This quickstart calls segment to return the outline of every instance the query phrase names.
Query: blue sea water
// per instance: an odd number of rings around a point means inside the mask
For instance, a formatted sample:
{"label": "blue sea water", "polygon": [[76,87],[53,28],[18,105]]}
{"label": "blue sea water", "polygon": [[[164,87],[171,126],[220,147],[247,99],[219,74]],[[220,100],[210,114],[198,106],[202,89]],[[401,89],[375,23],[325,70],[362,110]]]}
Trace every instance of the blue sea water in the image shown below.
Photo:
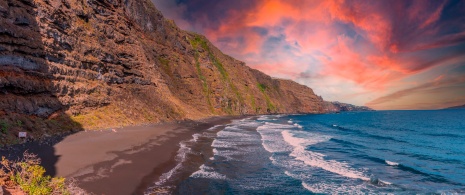
{"label": "blue sea water", "polygon": [[213,156],[205,160],[192,174],[177,185],[176,193],[183,194],[388,194],[465,194],[465,110],[437,110],[435,111],[387,111],[365,112],[347,112],[338,114],[292,115],[269,115],[235,121],[213,135],[211,148]]}

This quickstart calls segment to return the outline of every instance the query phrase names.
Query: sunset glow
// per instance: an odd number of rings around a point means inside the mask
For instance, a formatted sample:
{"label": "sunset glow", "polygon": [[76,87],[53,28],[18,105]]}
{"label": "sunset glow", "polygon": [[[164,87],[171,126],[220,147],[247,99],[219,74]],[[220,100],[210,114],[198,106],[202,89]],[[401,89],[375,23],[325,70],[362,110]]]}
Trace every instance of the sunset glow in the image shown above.
{"label": "sunset glow", "polygon": [[221,0],[217,1],[197,0],[152,0],[168,19],[173,19],[183,29],[205,34],[214,44],[227,54],[246,62],[248,66],[255,68],[275,77],[291,79],[310,87],[326,100],[337,101],[369,106],[376,109],[434,109],[465,104],[465,1],[401,1],[356,1],[334,0],[317,1],[297,0],[241,0],[233,1]]}

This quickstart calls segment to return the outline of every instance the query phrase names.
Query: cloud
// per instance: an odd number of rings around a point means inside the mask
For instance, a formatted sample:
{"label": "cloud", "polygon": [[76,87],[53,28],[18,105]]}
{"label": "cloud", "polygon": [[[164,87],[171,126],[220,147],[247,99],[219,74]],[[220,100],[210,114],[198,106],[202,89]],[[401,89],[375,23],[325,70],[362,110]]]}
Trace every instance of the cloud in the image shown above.
{"label": "cloud", "polygon": [[[436,92],[443,89],[451,86],[460,85],[464,85],[465,83],[465,77],[457,77],[445,79],[445,75],[440,75],[440,76],[434,79],[433,81],[425,83],[422,84],[417,86],[405,89],[386,95],[373,100],[365,104],[368,106],[375,106],[389,102],[395,101],[402,98],[413,94],[424,93],[428,92],[429,93]],[[465,86],[461,86],[459,87],[465,90]]]}
{"label": "cloud", "polygon": [[185,13],[188,9],[185,4],[179,4],[175,2],[177,1],[163,0],[152,0],[152,1],[157,8],[163,12],[164,17],[175,21],[178,26],[183,29],[191,29],[193,28],[189,20],[185,19],[184,18],[183,13]]}

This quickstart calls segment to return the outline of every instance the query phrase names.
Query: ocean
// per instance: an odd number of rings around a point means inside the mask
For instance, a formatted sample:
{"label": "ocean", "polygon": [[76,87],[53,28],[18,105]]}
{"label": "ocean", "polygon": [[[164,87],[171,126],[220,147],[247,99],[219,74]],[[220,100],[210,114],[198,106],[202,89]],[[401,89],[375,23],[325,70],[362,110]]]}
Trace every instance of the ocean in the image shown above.
{"label": "ocean", "polygon": [[192,139],[181,143],[177,156],[178,163],[176,167],[162,176],[147,192],[159,189],[170,189],[170,193],[181,194],[465,194],[465,110],[436,110],[434,111],[386,111],[364,112],[345,112],[337,114],[287,115],[267,115],[234,121],[227,126],[217,126],[194,135]]}

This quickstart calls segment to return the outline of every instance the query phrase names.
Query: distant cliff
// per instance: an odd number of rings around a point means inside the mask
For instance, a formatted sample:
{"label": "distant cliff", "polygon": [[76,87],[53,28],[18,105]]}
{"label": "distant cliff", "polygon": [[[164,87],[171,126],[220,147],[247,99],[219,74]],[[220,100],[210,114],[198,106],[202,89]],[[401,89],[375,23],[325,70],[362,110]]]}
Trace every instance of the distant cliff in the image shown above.
{"label": "distant cliff", "polygon": [[465,109],[465,103],[464,105],[456,106],[445,108],[446,109]]}
{"label": "distant cliff", "polygon": [[330,112],[353,111],[374,111],[374,110],[368,107],[364,106],[358,106],[350,104],[344,103],[339,102],[335,101],[334,102],[324,101],[325,109],[326,112]]}
{"label": "distant cliff", "polygon": [[2,140],[10,138],[19,131],[27,130],[29,134],[37,137],[58,132],[187,119],[196,119],[219,115],[236,115],[282,113],[320,113],[325,111],[322,99],[314,94],[311,88],[286,80],[275,79],[257,70],[251,69],[242,62],[224,54],[208,41],[204,36],[179,29],[172,20],[165,19],[149,0],[1,0],[0,5],[0,125]]}

